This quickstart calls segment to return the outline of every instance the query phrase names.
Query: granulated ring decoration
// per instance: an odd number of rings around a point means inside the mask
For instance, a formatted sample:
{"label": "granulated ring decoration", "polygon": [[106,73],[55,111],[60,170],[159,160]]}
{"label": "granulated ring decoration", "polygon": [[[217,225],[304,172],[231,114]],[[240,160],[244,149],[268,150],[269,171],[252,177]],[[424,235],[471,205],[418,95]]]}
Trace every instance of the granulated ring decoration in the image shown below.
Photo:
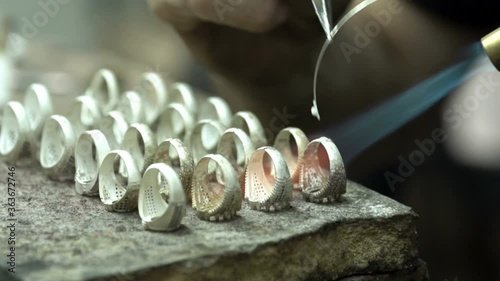
{"label": "granulated ring decoration", "polygon": [[229,161],[222,156],[211,154],[202,158],[196,166],[194,171],[192,187],[193,193],[193,203],[198,217],[203,220],[212,221],[219,221],[228,220],[234,218],[239,210],[241,209],[242,201],[241,191],[237,175]]}
{"label": "granulated ring decoration", "polygon": [[173,103],[168,106],[164,112],[160,115],[158,119],[157,130],[157,139],[158,143],[163,141],[169,138],[177,138],[183,140],[185,140],[187,136],[194,126],[194,119],[192,114],[188,111],[184,105],[177,103]]}
{"label": "granulated ring decoration", "polygon": [[159,73],[148,72],[143,74],[139,85],[138,90],[142,96],[143,103],[144,107],[145,119],[146,124],[151,125],[155,122],[159,115],[167,104],[168,96],[168,88],[164,80]]}
{"label": "granulated ring decoration", "polygon": [[40,154],[40,163],[44,171],[51,179],[60,181],[73,180],[75,173],[75,169],[74,150],[76,141],[74,132],[70,123],[66,117],[58,115],[53,115],[46,120],[42,134]]}
{"label": "granulated ring decoration", "polygon": [[182,185],[186,195],[186,199],[189,204],[192,196],[191,189],[191,181],[193,174],[194,166],[194,162],[190,150],[185,146],[183,142],[179,139],[171,138],[173,139],[167,139],[160,143],[158,146],[157,152],[153,163],[164,163],[172,167],[177,174],[180,178]]}
{"label": "granulated ring decoration", "polygon": [[267,145],[267,142],[264,130],[260,121],[254,114],[250,112],[246,112],[242,111],[235,114],[232,119],[231,123],[231,127],[233,127],[241,129],[247,133],[250,137],[255,147],[258,148]]}
{"label": "granulated ring decoration", "polygon": [[302,190],[305,200],[317,203],[331,202],[335,200],[340,200],[342,194],[346,194],[346,184],[347,184],[345,168],[340,152],[336,146],[329,138],[321,137],[321,138],[311,141],[306,148],[304,152],[301,170],[300,186]]}
{"label": "granulated ring decoration", "polygon": [[196,97],[193,89],[189,84],[183,83],[178,82],[171,85],[171,93],[169,103],[178,103],[183,104],[190,113],[196,116],[198,109],[198,105]]}
{"label": "granulated ring decoration", "polygon": [[134,91],[126,91],[122,96],[119,102],[117,107],[117,111],[121,112],[128,124],[142,123],[146,122],[145,115],[145,109],[144,102],[140,94]]}
{"label": "granulated ring decoration", "polygon": [[3,161],[10,163],[15,163],[18,159],[26,157],[30,155],[30,127],[26,116],[26,112],[23,105],[18,102],[8,102],[3,111],[1,132],[0,139],[0,155]]}
{"label": "granulated ring decoration", "polygon": [[107,211],[114,212],[129,212],[135,210],[138,204],[138,196],[141,179],[141,174],[131,155],[127,151],[119,150],[113,150],[104,159],[99,170],[99,195],[101,200],[104,204]]}
{"label": "granulated ring decoration", "polygon": [[72,125],[75,134],[77,138],[84,132],[93,128],[98,122],[101,118],[101,114],[96,100],[89,96],[78,96],[75,100],[72,106],[69,114],[68,119]]}
{"label": "granulated ring decoration", "polygon": [[121,149],[129,152],[132,156],[135,161],[138,168],[141,174],[152,164],[156,153],[157,147],[157,143],[153,133],[147,125],[143,124],[132,124],[127,130],[123,138]]}
{"label": "granulated ring decoration", "polygon": [[194,162],[196,163],[204,156],[210,154],[215,153],[220,139],[226,128],[220,122],[211,120],[202,120],[197,123],[189,136],[189,142],[188,144],[191,150]]}
{"label": "granulated ring decoration", "polygon": [[114,72],[110,70],[106,69],[100,69],[94,76],[90,84],[90,88],[86,91],[86,95],[93,97],[97,102],[102,114],[104,114],[110,111],[115,109],[119,99],[119,88],[117,78]]}
{"label": "granulated ring decoration", "polygon": [[242,191],[242,195],[246,194],[244,188],[245,186],[245,174],[246,168],[252,155],[255,151],[255,148],[250,138],[243,130],[235,128],[230,128],[224,132],[218,144],[217,153],[223,156],[230,162],[237,173]]}
{"label": "granulated ring decoration", "polygon": [[286,163],[282,155],[274,148],[268,146],[257,149],[253,154],[247,167],[246,174],[245,198],[252,209],[267,211],[277,211],[288,207],[292,198],[292,180]]}
{"label": "granulated ring decoration", "polygon": [[298,128],[291,127],[283,129],[279,132],[275,139],[274,146],[283,156],[287,164],[294,186],[299,184],[300,176],[300,162],[302,161],[302,157],[306,147],[308,145],[309,141],[307,137],[303,131]]}
{"label": "granulated ring decoration", "polygon": [[[180,228],[182,218],[186,215],[186,197],[181,182],[176,173],[171,167],[163,163],[157,163],[150,166],[145,172],[141,184],[138,201],[138,209],[143,225],[146,230],[161,231],[171,231]],[[163,194],[166,194],[166,199],[163,198]]]}
{"label": "granulated ring decoration", "polygon": [[105,135],[111,150],[118,149],[122,143],[123,139],[125,133],[128,128],[128,124],[125,119],[122,113],[116,111],[112,111],[105,115],[98,124],[97,128]]}
{"label": "granulated ring decoration", "polygon": [[227,127],[231,125],[232,114],[231,110],[229,106],[225,100],[219,97],[209,97],[201,107],[200,112],[198,116],[198,120],[208,119],[218,121]]}
{"label": "granulated ring decoration", "polygon": [[110,149],[104,134],[98,130],[92,130],[82,133],[77,141],[75,148],[75,164],[76,168],[75,179],[75,188],[77,193],[81,195],[92,196],[98,196],[99,192],[98,175],[99,168],[103,162],[104,158],[110,151]]}

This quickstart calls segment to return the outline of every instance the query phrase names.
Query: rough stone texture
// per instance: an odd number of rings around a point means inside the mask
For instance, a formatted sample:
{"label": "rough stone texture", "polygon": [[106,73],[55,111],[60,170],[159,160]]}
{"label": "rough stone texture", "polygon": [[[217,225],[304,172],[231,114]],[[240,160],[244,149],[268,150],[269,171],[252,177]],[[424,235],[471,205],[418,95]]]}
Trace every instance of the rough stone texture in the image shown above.
{"label": "rough stone texture", "polygon": [[[16,248],[17,266],[15,275],[6,275],[6,251],[7,231],[0,231],[0,242],[3,246],[0,261],[0,280],[35,280],[39,281],[76,280],[336,280],[427,280],[426,266],[418,260],[416,224],[417,215],[409,208],[353,182],[348,183],[347,193],[342,202],[328,205],[318,205],[304,202],[301,196],[296,194],[289,210],[277,213],[265,213],[251,210],[245,203],[238,218],[230,222],[214,223],[199,220],[190,208],[181,228],[177,231],[169,233],[144,232],[138,212],[123,214],[106,212],[99,199],[79,196],[75,191],[73,183],[60,183],[48,180],[35,164],[17,168],[16,175]],[[0,189],[3,209],[1,220],[6,224],[7,167],[1,163]],[[411,277],[407,279],[383,279],[398,275]],[[383,278],[379,279],[358,279],[354,278]]]}

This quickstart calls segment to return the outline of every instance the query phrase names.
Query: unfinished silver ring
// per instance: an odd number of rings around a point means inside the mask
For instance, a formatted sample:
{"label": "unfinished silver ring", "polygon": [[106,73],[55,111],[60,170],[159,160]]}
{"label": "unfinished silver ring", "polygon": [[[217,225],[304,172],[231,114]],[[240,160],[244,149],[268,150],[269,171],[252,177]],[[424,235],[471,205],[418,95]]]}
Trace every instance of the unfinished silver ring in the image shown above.
{"label": "unfinished silver ring", "polygon": [[145,120],[146,124],[151,125],[155,122],[159,115],[167,104],[168,96],[168,88],[164,80],[159,73],[148,72],[143,74],[139,85],[139,92],[141,93],[144,107]]}
{"label": "unfinished silver ring", "polygon": [[208,119],[218,121],[227,127],[231,125],[232,114],[231,110],[229,106],[225,100],[219,97],[209,97],[204,103],[201,107],[199,115],[198,120]]}
{"label": "unfinished silver ring", "polygon": [[287,164],[294,185],[298,185],[300,178],[300,168],[303,154],[307,145],[308,145],[309,141],[307,137],[303,131],[298,128],[290,127],[285,128],[279,132],[275,139],[274,146],[283,156]]}
{"label": "unfinished silver ring", "polygon": [[25,94],[23,103],[26,113],[26,117],[29,124],[32,132],[36,139],[39,141],[45,120],[53,114],[53,110],[50,92],[48,90],[43,84],[32,84],[28,89]]}
{"label": "unfinished silver ring", "polygon": [[178,103],[183,104],[190,113],[196,116],[198,108],[198,103],[193,89],[189,84],[183,83],[178,82],[171,85],[171,94],[170,98],[169,103]]}
{"label": "unfinished silver ring", "polygon": [[194,126],[194,120],[193,116],[185,106],[181,104],[177,103],[171,103],[166,109],[158,118],[157,130],[157,141],[161,142],[169,138],[177,138],[183,140],[185,140],[188,134],[190,133]]}
{"label": "unfinished silver ring", "polygon": [[257,117],[253,113],[245,111],[241,111],[236,113],[233,117],[231,123],[231,127],[233,127],[241,129],[247,133],[250,137],[255,147],[258,148],[267,145],[267,141],[264,130],[261,123]]}
{"label": "unfinished silver ring", "polygon": [[111,150],[118,149],[121,145],[125,133],[128,128],[128,124],[125,119],[122,113],[118,111],[111,111],[105,116],[101,119],[97,127],[106,137],[108,141],[109,146]]}
{"label": "unfinished silver ring", "polygon": [[147,168],[152,164],[156,153],[157,147],[157,143],[153,133],[150,128],[146,125],[137,123],[130,126],[125,133],[121,146],[121,149],[129,152],[132,156],[138,168],[142,175]]}
{"label": "unfinished silver ring", "polygon": [[119,89],[117,77],[113,71],[106,69],[100,69],[93,77],[89,88],[86,92],[86,95],[93,97],[97,102],[102,114],[104,114],[114,109],[118,102],[119,96]]}
{"label": "unfinished silver ring", "polygon": [[301,170],[300,186],[305,200],[317,203],[330,202],[340,199],[341,195],[346,193],[346,188],[347,182],[344,164],[340,153],[337,147],[329,138],[321,137],[309,143],[304,152]]}
{"label": "unfinished silver ring", "polygon": [[84,132],[93,128],[101,118],[101,114],[97,103],[95,99],[89,96],[78,96],[71,107],[71,110],[68,116],[68,119],[72,125],[75,134],[77,138]]}
{"label": "unfinished silver ring", "polygon": [[23,105],[18,102],[8,102],[3,111],[0,141],[0,153],[2,160],[10,163],[14,163],[19,159],[30,155],[30,127],[26,116],[26,112]]}
{"label": "unfinished silver ring", "polygon": [[122,96],[117,106],[117,110],[121,112],[128,124],[142,123],[146,122],[145,115],[145,109],[144,102],[142,98],[139,93],[132,91],[126,91]]}
{"label": "unfinished silver ring", "polygon": [[191,150],[193,158],[195,164],[204,156],[210,154],[215,153],[217,148],[218,143],[220,139],[226,128],[220,122],[211,120],[202,120],[197,123],[189,136],[189,146]]}

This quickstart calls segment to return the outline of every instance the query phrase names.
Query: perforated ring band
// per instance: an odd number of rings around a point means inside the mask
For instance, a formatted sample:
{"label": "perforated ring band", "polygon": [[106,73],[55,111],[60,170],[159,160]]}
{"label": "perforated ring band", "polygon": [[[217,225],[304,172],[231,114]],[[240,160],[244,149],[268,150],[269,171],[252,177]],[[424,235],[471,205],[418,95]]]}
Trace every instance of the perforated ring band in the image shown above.
{"label": "perforated ring band", "polygon": [[73,180],[75,172],[74,150],[76,142],[75,135],[71,125],[67,118],[59,115],[53,115],[46,120],[43,130],[42,135],[40,155],[40,163],[49,178],[60,181]]}
{"label": "perforated ring band", "polygon": [[237,173],[239,180],[241,189],[243,196],[245,193],[244,187],[245,185],[245,171],[250,159],[252,155],[255,151],[255,148],[250,138],[243,130],[235,128],[230,128],[224,132],[218,144],[217,153],[225,157],[231,164]]}
{"label": "perforated ring band", "polygon": [[30,153],[30,141],[29,136],[30,128],[26,116],[25,110],[22,104],[18,102],[9,102],[4,109],[2,119],[2,123],[0,139],[0,153],[2,160],[3,160],[9,163],[14,163],[19,159],[29,155]]}
{"label": "perforated ring band", "polygon": [[99,170],[99,195],[101,200],[104,204],[107,211],[124,212],[128,212],[137,209],[139,188],[140,188],[141,175],[130,153],[122,150],[113,150],[104,159]]}
{"label": "perforated ring band", "polygon": [[75,179],[75,189],[78,194],[89,196],[98,196],[99,192],[98,177],[98,171],[105,157],[110,151],[109,146],[105,137],[99,130],[91,130],[81,134],[75,146],[75,164],[76,168]]}
{"label": "perforated ring band", "polygon": [[285,161],[283,157],[275,148],[269,147],[263,147],[256,150],[252,156],[247,167],[246,176],[245,197],[252,209],[267,211],[276,211],[288,207],[292,198],[292,181]]}
{"label": "perforated ring band", "polygon": [[[161,231],[171,231],[180,227],[182,218],[186,215],[186,197],[180,180],[174,170],[169,166],[163,163],[157,163],[152,165],[146,170],[143,178],[141,184],[138,201],[138,209],[144,228],[148,230]],[[167,195],[165,201],[160,191],[161,189],[166,190],[162,193]],[[161,177],[161,182],[158,181]]]}
{"label": "perforated ring band", "polygon": [[346,174],[343,161],[340,152],[334,143],[329,139],[325,137],[311,141],[306,148],[303,157],[301,172],[300,186],[302,190],[305,200],[317,203],[327,202],[331,202],[335,200],[339,200],[342,194],[346,193]]}
{"label": "perforated ring band", "polygon": [[241,208],[242,202],[241,192],[238,179],[236,173],[227,159],[220,155],[215,155],[211,154],[202,158],[196,166],[194,171],[192,187],[193,193],[193,203],[199,218],[203,220],[216,221],[228,220],[235,217],[237,213]]}
{"label": "perforated ring band", "polygon": [[98,122],[101,118],[101,114],[97,103],[95,99],[89,96],[78,96],[71,107],[71,110],[68,116],[68,121],[72,124],[74,132],[77,138],[84,132],[93,128]]}
{"label": "perforated ring band", "polygon": [[108,141],[109,146],[111,150],[118,149],[122,142],[125,133],[128,128],[128,124],[125,119],[122,113],[116,111],[112,111],[102,118],[97,127],[106,137]]}
{"label": "perforated ring band", "polygon": [[303,131],[297,128],[291,127],[283,129],[279,132],[275,139],[274,146],[283,156],[287,164],[294,185],[298,185],[300,178],[300,162],[302,161],[302,157],[306,147],[308,145],[309,141],[307,137]]}
{"label": "perforated ring band", "polygon": [[165,141],[161,142],[158,146],[157,152],[154,161],[156,163],[164,163],[172,167],[177,174],[180,178],[184,191],[186,195],[186,200],[188,203],[191,202],[191,179],[193,175],[194,166],[194,162],[190,150],[184,144],[181,140],[177,139],[166,139]]}
{"label": "perforated ring band", "polygon": [[183,140],[185,140],[188,134],[190,133],[194,126],[194,119],[192,114],[188,111],[184,105],[178,103],[174,103],[169,105],[163,113],[159,117],[157,127],[157,141],[161,142],[168,138],[177,138]]}
{"label": "perforated ring band", "polygon": [[153,133],[147,125],[143,124],[132,124],[127,130],[123,138],[121,149],[130,152],[141,174],[146,170],[148,166],[152,164],[156,153],[157,147],[157,143]]}
{"label": "perforated ring band", "polygon": [[104,114],[114,109],[118,102],[119,96],[119,88],[117,78],[114,72],[110,70],[106,69],[100,69],[94,76],[92,80],[89,88],[86,92],[86,95],[93,97],[97,102],[102,113]]}
{"label": "perforated ring band", "polygon": [[167,103],[168,95],[167,86],[164,81],[160,74],[156,73],[144,73],[141,79],[139,86],[139,92],[141,93],[145,111],[145,121],[148,125],[152,125],[156,120],[159,115]]}
{"label": "perforated ring band", "polygon": [[145,115],[144,102],[142,98],[139,93],[132,91],[128,91],[123,94],[119,102],[117,107],[117,111],[121,112],[126,120],[128,124],[141,123],[146,122]]}
{"label": "perforated ring band", "polygon": [[209,97],[201,107],[199,115],[198,120],[208,119],[218,121],[226,126],[230,126],[232,117],[232,113],[230,108],[226,101],[219,97]]}
{"label": "perforated ring band", "polygon": [[189,144],[195,164],[204,156],[216,152],[217,146],[220,139],[226,128],[218,121],[208,120],[202,120],[197,123],[194,128],[189,137]]}
{"label": "perforated ring band", "polygon": [[255,147],[258,148],[267,145],[266,137],[261,123],[257,117],[251,112],[246,112],[242,111],[235,114],[232,119],[231,123],[231,127],[233,127],[241,129],[247,133],[250,137]]}

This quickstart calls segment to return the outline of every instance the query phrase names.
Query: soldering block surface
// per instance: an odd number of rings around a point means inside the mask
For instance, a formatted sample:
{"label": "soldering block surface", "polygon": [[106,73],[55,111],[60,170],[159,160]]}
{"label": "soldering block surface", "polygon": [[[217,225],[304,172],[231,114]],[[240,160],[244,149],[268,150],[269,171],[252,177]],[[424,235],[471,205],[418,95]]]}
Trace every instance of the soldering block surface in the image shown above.
{"label": "soldering block surface", "polygon": [[[98,198],[84,197],[77,194],[72,183],[55,182],[47,179],[36,165],[24,167],[17,167],[14,178],[16,182],[15,238],[16,274],[8,274],[7,255],[2,254],[0,260],[0,280],[35,280],[39,281],[100,280],[130,281],[135,280],[308,280],[428,280],[425,263],[418,260],[416,223],[417,215],[409,208],[353,182],[348,182],[347,191],[342,201],[329,204],[316,204],[304,201],[300,194],[295,194],[290,208],[271,213],[253,210],[246,203],[237,217],[231,221],[215,223],[198,219],[195,213],[190,207],[180,229],[167,233],[144,231],[138,213],[108,213]],[[7,176],[1,177],[0,192],[7,195]],[[8,241],[9,231],[0,231],[0,241]],[[7,165],[0,163],[0,170],[5,176],[8,172]],[[6,212],[2,212],[1,220],[6,222]]]}

